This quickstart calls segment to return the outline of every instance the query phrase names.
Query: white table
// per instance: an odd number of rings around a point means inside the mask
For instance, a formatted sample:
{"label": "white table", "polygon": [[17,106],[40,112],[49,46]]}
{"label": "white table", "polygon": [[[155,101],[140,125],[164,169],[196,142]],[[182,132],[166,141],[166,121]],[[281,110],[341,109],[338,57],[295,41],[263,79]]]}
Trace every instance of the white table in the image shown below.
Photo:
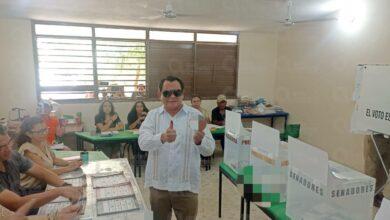
{"label": "white table", "polygon": [[[110,160],[106,160],[88,163],[87,165],[83,165],[82,169],[86,176],[86,180],[87,184],[86,188],[86,202],[84,214],[79,218],[84,220],[91,219],[99,219],[103,220],[109,219],[113,219],[117,220],[122,219],[149,220],[151,215],[150,211],[146,207],[140,190],[138,186],[132,171],[127,160],[125,159],[114,159]],[[104,215],[98,216],[96,202],[97,204],[96,193],[96,189],[93,188],[92,183],[92,179],[94,175],[98,174],[111,173],[115,172],[122,172],[125,177],[131,184],[135,199],[138,204],[138,209],[133,211],[121,213],[110,215]],[[43,214],[43,208],[42,207],[38,213]],[[115,191],[115,186],[111,188]]]}

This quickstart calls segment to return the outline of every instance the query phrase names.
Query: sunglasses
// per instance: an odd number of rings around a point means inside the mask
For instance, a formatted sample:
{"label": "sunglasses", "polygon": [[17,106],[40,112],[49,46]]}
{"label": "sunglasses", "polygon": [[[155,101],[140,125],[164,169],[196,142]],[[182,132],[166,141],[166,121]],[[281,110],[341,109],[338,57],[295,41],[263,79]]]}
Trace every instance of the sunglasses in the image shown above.
{"label": "sunglasses", "polygon": [[48,128],[44,128],[36,131],[31,131],[31,133],[38,134],[44,134],[48,132]]}
{"label": "sunglasses", "polygon": [[172,94],[177,97],[181,96],[183,93],[183,91],[179,89],[177,90],[166,90],[162,92],[163,96],[167,98],[171,96]]}

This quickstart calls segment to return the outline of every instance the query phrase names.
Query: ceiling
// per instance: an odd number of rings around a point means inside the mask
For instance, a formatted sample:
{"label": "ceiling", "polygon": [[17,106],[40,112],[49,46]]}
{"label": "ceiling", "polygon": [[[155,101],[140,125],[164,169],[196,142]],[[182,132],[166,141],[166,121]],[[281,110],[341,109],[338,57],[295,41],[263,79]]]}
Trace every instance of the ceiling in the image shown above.
{"label": "ceiling", "polygon": [[[0,17],[11,17],[41,20],[104,24],[181,29],[215,30],[224,31],[276,31],[284,26],[277,21],[283,21],[287,15],[287,0],[0,0]],[[324,10],[322,6],[326,3],[333,0],[293,0],[294,5],[292,11],[294,20],[308,20],[334,16],[334,11]],[[170,1],[176,13],[186,15],[172,19],[162,18],[158,18],[168,1]]]}

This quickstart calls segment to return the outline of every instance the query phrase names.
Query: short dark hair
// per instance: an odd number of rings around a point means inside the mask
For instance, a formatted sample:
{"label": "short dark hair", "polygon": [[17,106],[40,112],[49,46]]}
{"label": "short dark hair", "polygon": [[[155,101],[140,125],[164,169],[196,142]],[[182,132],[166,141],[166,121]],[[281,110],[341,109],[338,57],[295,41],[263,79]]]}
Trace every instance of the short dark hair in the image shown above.
{"label": "short dark hair", "polygon": [[178,81],[181,87],[181,90],[184,90],[184,85],[181,79],[177,77],[173,76],[169,75],[171,76],[168,76],[162,79],[159,84],[159,90],[162,91],[163,84],[166,80],[167,81],[171,82]]}
{"label": "short dark hair", "polygon": [[202,100],[200,96],[196,95],[195,95],[191,97],[191,103],[194,98],[200,98],[198,99]]}

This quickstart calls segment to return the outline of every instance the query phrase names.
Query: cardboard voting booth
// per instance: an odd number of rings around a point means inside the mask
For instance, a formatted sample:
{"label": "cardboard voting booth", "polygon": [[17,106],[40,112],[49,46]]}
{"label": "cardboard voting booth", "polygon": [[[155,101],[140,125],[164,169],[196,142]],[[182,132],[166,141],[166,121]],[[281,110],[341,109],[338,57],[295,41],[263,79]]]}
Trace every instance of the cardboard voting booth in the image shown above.
{"label": "cardboard voting booth", "polygon": [[387,139],[390,134],[390,88],[389,84],[390,80],[390,65],[358,65],[357,70],[354,95],[353,94],[353,99],[355,102],[355,107],[352,114],[351,123],[351,131],[357,133],[370,134],[378,155],[386,175],[387,179],[386,183],[379,188],[376,193],[381,192],[384,187],[389,183],[390,179],[389,167],[386,167],[386,162],[384,159],[380,149],[390,146],[379,146],[374,137],[374,135],[387,135]]}
{"label": "cardboard voting booth", "polygon": [[353,100],[356,101],[354,110],[352,114],[351,127],[352,132],[359,133],[369,133],[373,132],[390,135],[390,88],[389,84],[390,80],[390,65],[359,65],[357,68],[357,72]]}
{"label": "cardboard voting booth", "polygon": [[287,196],[286,213],[290,218],[304,220],[308,219],[325,220],[366,220],[372,218],[372,209],[375,186],[375,179],[342,165],[332,161],[328,161],[328,156],[326,152],[293,138],[289,137],[288,147],[289,151],[289,162],[287,186]]}
{"label": "cardboard voting booth", "polygon": [[264,202],[278,203],[286,201],[286,188],[287,180],[288,158],[287,142],[281,142],[279,136],[279,131],[275,129],[257,122],[253,122],[252,126],[250,164],[252,165],[245,170],[252,169],[250,175],[245,175],[245,183],[250,182],[253,184],[253,188],[257,190],[255,193],[261,193],[262,195],[261,201]]}
{"label": "cardboard voting booth", "polygon": [[249,165],[250,161],[250,132],[245,129],[242,125],[241,120],[241,114],[230,111],[226,111],[225,126],[225,136],[224,163],[231,167],[234,170],[239,173],[242,173],[243,168]]}

